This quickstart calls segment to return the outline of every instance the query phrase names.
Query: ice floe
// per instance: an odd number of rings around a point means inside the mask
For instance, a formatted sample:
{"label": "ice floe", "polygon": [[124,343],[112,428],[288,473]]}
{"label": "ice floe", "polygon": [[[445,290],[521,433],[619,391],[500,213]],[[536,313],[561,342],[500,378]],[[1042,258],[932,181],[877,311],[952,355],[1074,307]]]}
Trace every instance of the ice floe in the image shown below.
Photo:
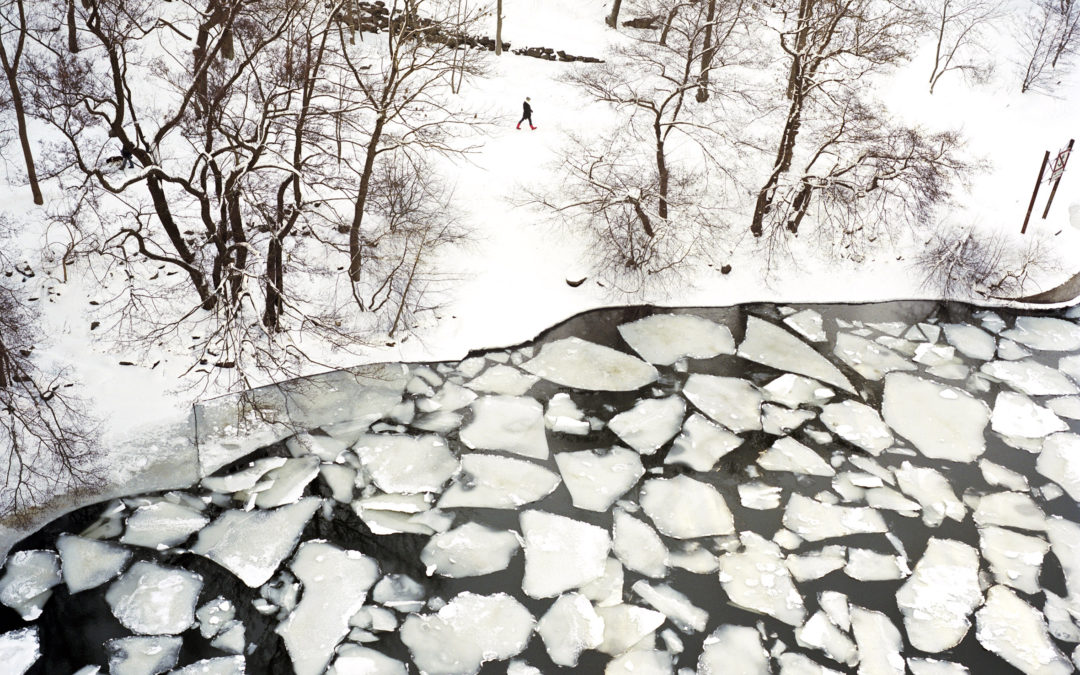
{"label": "ice floe", "polygon": [[618,327],[619,332],[628,345],[646,361],[660,365],[670,365],[685,357],[700,359],[711,358],[721,354],[732,354],[736,350],[729,328],[703,318],[685,314],[656,314]]}
{"label": "ice floe", "polygon": [[1054,481],[1069,494],[1072,499],[1080,502],[1080,453],[1080,436],[1070,433],[1058,433],[1050,436],[1044,441],[1041,452],[1037,460],[1036,469],[1041,474]]}
{"label": "ice floe", "polygon": [[651,479],[645,482],[640,491],[640,504],[660,532],[668,536],[680,539],[732,534],[735,530],[732,515],[720,493],[712,486],[684,475],[668,479]]}
{"label": "ice floe", "polygon": [[40,647],[39,632],[37,626],[33,626],[9,631],[0,635],[0,659],[4,665],[5,670],[13,675],[23,675],[34,665],[41,656]]}
{"label": "ice floe", "polygon": [[946,340],[964,355],[970,358],[982,361],[988,361],[994,358],[997,347],[995,337],[975,326],[964,324],[944,324],[943,328]]}
{"label": "ice floe", "polygon": [[461,460],[462,473],[443,494],[438,503],[439,508],[474,507],[512,509],[545,497],[557,488],[561,480],[558,475],[544,467],[529,461],[508,457],[478,453],[464,455]]}
{"label": "ice floe", "polygon": [[996,432],[1005,436],[1015,436],[1025,438],[1042,438],[1052,433],[1068,430],[1068,425],[1050,410],[1039,405],[1026,396],[1015,392],[1001,391],[996,397],[991,418],[991,428]]}
{"label": "ice floe", "polygon": [[884,423],[876,410],[864,404],[850,400],[824,405],[819,418],[828,429],[845,440],[875,455],[892,446],[893,438],[888,426]]}
{"label": "ice floe", "polygon": [[994,361],[983,365],[980,369],[982,373],[1007,384],[1020,392],[1033,396],[1050,395],[1070,395],[1080,392],[1075,384],[1059,371],[1035,361],[1026,359],[1015,361]]}
{"label": "ice floe", "polygon": [[751,483],[740,483],[737,488],[741,503],[743,507],[756,510],[770,510],[780,507],[782,493],[781,488],[761,483],[753,482]]}
{"label": "ice floe", "polygon": [[804,342],[782,328],[750,315],[747,319],[745,336],[737,351],[738,356],[748,360],[781,370],[810,377],[852,393],[855,391],[850,382],[837,367]]}
{"label": "ice floe", "polygon": [[1003,331],[1001,335],[1033,349],[1043,351],[1075,351],[1080,349],[1080,326],[1067,320],[1050,317],[1018,316],[1013,328]]}
{"label": "ice floe", "polygon": [[829,620],[825,612],[819,611],[795,630],[796,642],[802,647],[820,650],[831,659],[840,664],[854,666],[858,660],[858,651],[854,642]]}
{"label": "ice floe", "polygon": [[985,449],[984,430],[990,417],[990,411],[985,404],[963,391],[902,373],[886,376],[882,407],[885,422],[900,435],[907,439],[924,455],[931,458],[962,462],[970,462],[981,456]]}
{"label": "ice floe", "polygon": [[183,641],[180,637],[150,636],[138,636],[109,640],[105,645],[110,675],[142,675],[166,672],[176,666]]}
{"label": "ice floe", "polygon": [[1041,538],[1023,534],[995,526],[988,526],[979,529],[979,541],[983,556],[987,561],[997,583],[1009,586],[1030,594],[1036,594],[1040,591],[1039,578],[1043,558],[1049,549],[1049,544]]}
{"label": "ice floe", "polygon": [[900,633],[885,614],[852,605],[851,612],[852,632],[858,648],[860,661],[858,675],[902,675],[905,671],[905,661],[901,655],[902,637]]}
{"label": "ice floe", "polygon": [[652,584],[640,579],[631,586],[632,591],[644,600],[646,604],[668,617],[677,628],[685,633],[700,632],[705,630],[709,616],[708,612],[694,605],[687,596],[666,584]]}
{"label": "ice floe", "polygon": [[742,438],[711,422],[698,413],[692,413],[684,424],[682,431],[673,443],[664,460],[665,464],[681,464],[697,471],[710,471],[720,458],[738,448],[743,442]]}
{"label": "ice floe", "polygon": [[628,410],[615,416],[609,421],[608,426],[622,441],[643,455],[652,454],[679,433],[685,413],[685,403],[677,395],[661,399],[644,399]]}
{"label": "ice floe", "polygon": [[903,356],[884,346],[865,338],[846,333],[839,333],[834,348],[834,354],[850,367],[866,379],[879,380],[889,372],[917,370],[916,366]]}
{"label": "ice floe", "polygon": [[983,600],[978,577],[979,562],[977,551],[967,544],[949,539],[930,538],[923,554],[917,563],[911,576],[896,593],[897,604],[904,616],[904,623],[908,639],[915,648],[928,653],[942,652],[959,644],[970,628],[970,614]]}
{"label": "ice floe", "polygon": [[519,543],[515,533],[503,530],[497,530],[475,523],[466,523],[457,528],[432,536],[421,552],[420,558],[430,574],[456,578],[478,576],[492,573],[506,568],[519,548]]}
{"label": "ice floe", "polygon": [[621,509],[615,509],[613,517],[613,552],[621,563],[628,569],[653,578],[663,578],[668,572],[668,552],[661,539],[650,526]]}
{"label": "ice floe", "polygon": [[888,530],[885,522],[876,510],[866,507],[849,507],[825,504],[793,492],[784,511],[783,520],[784,526],[808,541],[817,541],[825,539],[863,533],[880,533]]}
{"label": "ice floe", "polygon": [[739,536],[744,548],[741,552],[725,554],[719,558],[719,579],[731,602],[738,606],[772,616],[784,623],[794,626],[801,624],[805,614],[803,599],[795,588],[778,546],[752,532],[744,532]]}
{"label": "ice floe", "polygon": [[565,452],[556,454],[555,459],[564,482],[571,495],[575,507],[587,510],[600,512],[608,510],[616,500],[633,487],[644,473],[644,469],[637,453],[620,447],[614,447],[607,451],[589,451]]}
{"label": "ice floe", "polygon": [[938,527],[946,517],[959,522],[964,519],[966,512],[964,504],[957,498],[948,481],[942,474],[933,468],[913,466],[910,462],[904,461],[894,472],[899,487],[903,492],[919,502],[922,508],[923,522],[929,527]]}
{"label": "ice floe", "polygon": [[863,548],[848,548],[848,560],[844,567],[844,571],[847,576],[860,581],[873,581],[894,580],[904,578],[910,574],[906,559],[890,554],[886,554]]}
{"label": "ice floe", "polygon": [[804,309],[783,319],[784,323],[806,339],[812,342],[823,342],[828,338],[823,327],[823,321],[822,317],[818,312],[808,309]]}
{"label": "ice floe", "polygon": [[51,589],[61,582],[60,557],[54,552],[41,550],[30,550],[13,553],[6,564],[5,573],[0,579],[0,603],[16,611],[26,621],[37,619],[42,614],[42,608],[52,593]]}
{"label": "ice floe", "polygon": [[[523,372],[514,367],[501,364],[494,364],[478,376],[469,381],[466,386],[473,391],[514,396],[520,396],[526,393],[540,378],[535,375],[531,375]],[[466,396],[451,389],[452,403],[458,403]]]}
{"label": "ice floe", "polygon": [[707,637],[697,664],[698,675],[720,675],[735,672],[745,675],[769,675],[769,655],[762,645],[760,635],[755,628],[735,625],[722,625]]}
{"label": "ice floe", "polygon": [[181,569],[162,566],[148,561],[138,561],[126,572],[113,582],[106,593],[105,598],[114,615],[123,626],[136,633],[151,635],[160,634],[179,634],[193,625],[195,605],[203,583],[200,575]]}
{"label": "ice floe", "polygon": [[651,636],[664,622],[666,617],[662,613],[634,605],[620,603],[614,605],[597,607],[597,613],[603,622],[604,630],[603,639],[597,650],[613,656],[621,654],[645,641],[652,642]]}
{"label": "ice floe", "polygon": [[162,501],[157,503],[140,507],[127,519],[125,533],[120,539],[122,543],[152,548],[163,549],[182,543],[195,532],[205,526],[210,521],[203,513],[185,506]]}
{"label": "ice floe", "polygon": [[1020,529],[1040,531],[1045,530],[1046,524],[1045,514],[1027,494],[1008,491],[991,494],[976,498],[977,503],[974,509],[973,517],[977,525],[981,526],[996,525]]}
{"label": "ice floe", "polygon": [[567,593],[558,597],[536,624],[536,632],[541,636],[548,654],[554,663],[561,666],[572,667],[577,665],[581,653],[586,650],[596,648],[602,643],[604,634],[604,623],[587,597],[577,593]]}
{"label": "ice floe", "polygon": [[772,471],[780,471],[820,476],[835,476],[835,470],[813,450],[789,437],[784,437],[775,442],[757,458],[757,462],[762,468]]}
{"label": "ice floe", "polygon": [[521,365],[524,370],[560,385],[580,389],[598,391],[632,391],[649,384],[658,378],[658,373],[654,367],[641,360],[619,351],[573,337],[544,344],[537,356]]}
{"label": "ice floe", "polygon": [[760,409],[763,398],[761,394],[752,383],[739,378],[697,374],[690,374],[682,393],[700,410],[710,418],[734,432],[761,429]]}
{"label": "ice floe", "polygon": [[500,396],[484,396],[472,402],[473,420],[460,431],[459,438],[468,448],[486,450],[501,450],[543,460],[549,454],[542,407],[535,399],[524,397]]}
{"label": "ice floe", "polygon": [[985,605],[976,612],[977,631],[976,636],[980,644],[1027,675],[1053,675],[1073,672],[1073,667],[1054,645],[1050,639],[1045,621],[1040,613],[1005,586],[998,585],[990,588],[987,592]]}
{"label": "ice floe", "polygon": [[843,568],[846,564],[846,548],[842,546],[830,545],[818,550],[799,555],[792,554],[785,557],[785,564],[794,579],[799,582],[803,582],[820,578],[836,570]]}
{"label": "ice floe", "polygon": [[525,565],[523,587],[524,593],[534,598],[552,597],[569,590],[577,588],[602,576],[611,544],[607,531],[594,525],[562,516],[538,510],[527,510],[520,514],[520,524],[524,542]]}

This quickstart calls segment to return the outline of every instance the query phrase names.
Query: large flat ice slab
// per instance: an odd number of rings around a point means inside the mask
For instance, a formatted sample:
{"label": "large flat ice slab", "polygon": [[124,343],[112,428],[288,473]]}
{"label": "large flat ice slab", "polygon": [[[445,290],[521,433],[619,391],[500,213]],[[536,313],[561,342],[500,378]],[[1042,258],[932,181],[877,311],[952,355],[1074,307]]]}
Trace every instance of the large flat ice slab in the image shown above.
{"label": "large flat ice slab", "polygon": [[547,458],[549,454],[542,407],[536,400],[526,397],[498,396],[484,396],[472,402],[473,420],[460,431],[460,440],[472,449],[500,450],[538,459]]}
{"label": "large flat ice slab", "polygon": [[559,476],[546,468],[530,461],[507,457],[477,453],[464,455],[461,461],[462,473],[444,493],[438,503],[439,508],[479,507],[484,508],[512,509],[543,498],[552,492],[560,483]]}
{"label": "large flat ice slab", "polygon": [[1041,613],[1016,595],[1010,588],[998,585],[988,589],[985,605],[976,613],[977,628],[976,636],[982,646],[996,654],[1027,675],[1054,675],[1074,672],[1072,666],[1050,640],[1045,621]]}
{"label": "large flat ice slab", "polygon": [[378,487],[386,492],[403,493],[437,492],[458,469],[458,462],[444,440],[437,435],[415,436],[392,434],[365,434],[358,440],[354,449],[367,473]]}
{"label": "large flat ice slab", "polygon": [[909,640],[914,647],[924,652],[935,653],[950,649],[960,643],[970,628],[969,615],[983,600],[978,578],[979,560],[978,554],[971,546],[954,540],[931,538],[912,575],[896,594],[897,604],[904,616],[904,622]]}
{"label": "large flat ice slab", "polygon": [[682,314],[656,314],[618,327],[619,332],[630,347],[648,362],[660,365],[670,365],[682,358],[689,357],[697,359],[711,358],[721,354],[732,354],[735,350],[734,341],[728,328],[697,316]]}
{"label": "large flat ice slab", "polygon": [[778,545],[763,538],[752,532],[745,532],[740,536],[744,549],[738,553],[729,553],[720,557],[719,579],[730,601],[738,606],[773,617],[786,624],[797,626],[803,622],[805,611],[803,599],[795,588]]}
{"label": "large flat ice slab", "polygon": [[524,542],[525,564],[523,591],[532,598],[553,597],[600,578],[604,573],[611,542],[607,531],[594,525],[562,516],[536,510],[529,510],[521,513],[520,524]]}
{"label": "large flat ice slab", "polygon": [[784,511],[783,522],[784,526],[804,539],[814,541],[854,534],[887,532],[887,526],[877,510],[866,507],[849,507],[825,504],[793,492]]}
{"label": "large flat ice slab", "polygon": [[543,345],[538,355],[520,366],[527,371],[557,384],[574,388],[597,391],[630,391],[638,389],[656,380],[659,375],[654,367],[628,354],[574,337],[570,337]]}
{"label": "large flat ice slab", "polygon": [[614,502],[635,485],[644,472],[640,457],[636,452],[623,448],[615,447],[606,452],[588,450],[557,453],[555,459],[575,507],[587,510],[601,512],[608,510]]}
{"label": "large flat ice slab", "polygon": [[762,395],[752,383],[739,378],[697,374],[693,374],[688,377],[682,393],[702,412],[715,421],[734,432],[761,429],[760,408],[763,399]]}
{"label": "large flat ice slab", "polygon": [[181,569],[162,566],[151,562],[139,561],[108,588],[105,598],[114,615],[123,626],[136,633],[151,635],[172,635],[182,633],[193,625],[195,606],[203,583],[200,575]]}
{"label": "large flat ice slab", "polygon": [[738,349],[737,355],[748,360],[784,371],[801,374],[835,386],[851,393],[855,393],[853,386],[837,367],[810,346],[784,329],[750,315],[747,319],[745,337]]}
{"label": "large flat ice slab", "polygon": [[712,485],[682,475],[669,479],[650,479],[641,488],[640,504],[660,532],[668,536],[681,539],[730,534],[735,533],[732,515],[720,493]]}
{"label": "large flat ice slab", "polygon": [[908,440],[924,455],[931,458],[962,462],[972,462],[985,451],[984,430],[990,418],[990,411],[985,404],[964,391],[902,373],[894,373],[886,376],[882,406],[885,422],[896,432]]}

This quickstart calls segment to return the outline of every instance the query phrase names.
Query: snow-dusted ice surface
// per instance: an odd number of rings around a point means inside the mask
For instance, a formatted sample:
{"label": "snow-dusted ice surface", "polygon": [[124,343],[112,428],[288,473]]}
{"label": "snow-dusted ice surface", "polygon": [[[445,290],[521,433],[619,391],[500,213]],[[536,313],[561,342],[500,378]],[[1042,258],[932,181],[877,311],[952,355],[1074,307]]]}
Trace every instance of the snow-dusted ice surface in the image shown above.
{"label": "snow-dusted ice surface", "polygon": [[[1075,499],[1080,492],[1080,405],[1074,392],[1080,355],[1060,348],[1074,331],[1057,322],[1018,321],[1006,311],[989,323],[970,320],[954,306],[915,317],[910,303],[897,313],[846,308],[751,307],[744,312],[604,310],[537,342],[449,362],[401,366],[400,386],[378,394],[355,388],[356,405],[329,396],[330,413],[308,399],[288,436],[254,453],[220,461],[225,446],[209,448],[208,475],[184,489],[126,496],[66,517],[14,550],[0,574],[0,599],[17,609],[0,616],[0,653],[11,663],[38,656],[48,672],[262,673],[283,667],[297,673],[615,673],[689,675],[728,673],[911,675],[1072,671],[1080,634],[1080,535]],[[98,620],[112,628],[94,650],[59,645],[57,635],[99,635]]]}
{"label": "snow-dusted ice surface", "polygon": [[0,635],[0,660],[4,665],[5,669],[13,675],[22,675],[34,665],[41,655],[39,644],[38,631],[36,627],[29,627],[10,631]]}

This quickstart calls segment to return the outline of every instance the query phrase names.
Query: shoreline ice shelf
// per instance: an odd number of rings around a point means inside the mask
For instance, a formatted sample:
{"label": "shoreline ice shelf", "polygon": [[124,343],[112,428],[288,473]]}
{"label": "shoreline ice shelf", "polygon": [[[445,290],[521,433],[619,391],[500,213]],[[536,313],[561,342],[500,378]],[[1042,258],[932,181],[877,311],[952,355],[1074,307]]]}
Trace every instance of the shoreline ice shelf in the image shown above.
{"label": "shoreline ice shelf", "polygon": [[0,573],[0,656],[9,672],[156,673],[442,674],[558,672],[711,675],[721,672],[811,674],[1068,673],[1080,666],[1080,331],[1075,311],[1029,315],[949,304],[913,302],[857,306],[751,306],[685,309],[627,308],[591,311],[552,329],[529,345],[477,354],[456,363],[386,364],[380,378],[331,378],[290,403],[288,433],[233,430],[236,442],[220,444],[210,475],[184,489],[133,495],[69,513],[17,545]]}

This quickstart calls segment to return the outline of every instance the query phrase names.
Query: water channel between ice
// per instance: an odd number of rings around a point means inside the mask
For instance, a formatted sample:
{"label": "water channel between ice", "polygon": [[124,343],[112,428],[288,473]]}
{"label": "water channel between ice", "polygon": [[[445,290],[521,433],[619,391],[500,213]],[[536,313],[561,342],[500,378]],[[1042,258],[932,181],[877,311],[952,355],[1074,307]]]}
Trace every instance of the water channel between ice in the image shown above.
{"label": "water channel between ice", "polygon": [[553,328],[528,345],[470,355],[461,362],[396,365],[387,379],[334,395],[308,394],[302,407],[337,406],[335,422],[293,429],[281,440],[230,462],[188,489],[142,494],[84,508],[58,519],[14,547],[0,580],[0,656],[9,672],[135,675],[213,673],[665,673],[900,674],[1072,672],[1080,659],[1080,332],[1076,311],[1029,314],[926,301],[876,304],[665,309],[639,307],[590,311]]}

